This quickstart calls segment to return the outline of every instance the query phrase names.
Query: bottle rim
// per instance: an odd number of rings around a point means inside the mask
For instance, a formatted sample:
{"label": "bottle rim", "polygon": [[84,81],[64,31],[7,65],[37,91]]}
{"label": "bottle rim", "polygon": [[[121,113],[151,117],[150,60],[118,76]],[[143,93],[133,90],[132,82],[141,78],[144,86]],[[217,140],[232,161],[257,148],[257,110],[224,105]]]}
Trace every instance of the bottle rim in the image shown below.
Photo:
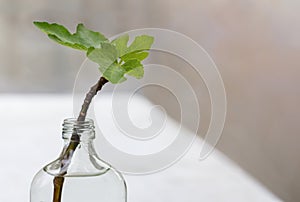
{"label": "bottle rim", "polygon": [[92,119],[87,118],[83,121],[79,121],[75,118],[65,118],[62,125],[63,126],[62,133],[63,140],[64,139],[70,139],[73,134],[75,133],[79,136],[81,140],[86,139],[95,139],[94,122]]}

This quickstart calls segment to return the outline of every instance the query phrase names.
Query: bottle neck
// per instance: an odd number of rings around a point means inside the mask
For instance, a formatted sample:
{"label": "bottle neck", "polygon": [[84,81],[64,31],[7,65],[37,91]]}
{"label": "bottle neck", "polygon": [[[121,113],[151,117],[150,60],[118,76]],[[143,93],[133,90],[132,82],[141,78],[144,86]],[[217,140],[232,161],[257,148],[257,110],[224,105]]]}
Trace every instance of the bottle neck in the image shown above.
{"label": "bottle neck", "polygon": [[64,176],[92,175],[106,172],[110,167],[110,166],[99,158],[95,150],[93,145],[93,141],[95,138],[94,124],[91,119],[87,119],[84,121],[78,121],[72,118],[64,120],[63,124],[62,137],[64,139],[65,143],[63,150],[60,155],[58,159],[57,159],[43,168],[47,172],[54,175],[60,175],[64,173]]}
{"label": "bottle neck", "polygon": [[62,137],[66,142],[75,141],[83,143],[88,143],[92,142],[95,138],[94,124],[93,120],[89,119],[87,119],[83,121],[79,121],[74,118],[69,118],[64,120],[63,125],[62,133]]}

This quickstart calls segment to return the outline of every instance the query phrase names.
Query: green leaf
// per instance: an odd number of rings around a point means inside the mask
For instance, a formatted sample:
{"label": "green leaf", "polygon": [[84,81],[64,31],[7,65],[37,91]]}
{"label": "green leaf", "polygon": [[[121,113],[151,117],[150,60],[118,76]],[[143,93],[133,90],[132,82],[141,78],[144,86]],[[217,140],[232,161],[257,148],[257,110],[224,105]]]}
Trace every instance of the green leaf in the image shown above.
{"label": "green leaf", "polygon": [[153,43],[154,39],[152,36],[145,35],[137,36],[129,47],[127,47],[127,45],[129,38],[128,34],[125,34],[112,41],[112,44],[115,45],[115,46],[118,51],[118,56],[120,57],[124,56],[129,53],[139,52],[143,51],[148,50],[150,49]]}
{"label": "green leaf", "polygon": [[144,73],[143,65],[140,63],[150,54],[147,52],[151,47],[154,40],[153,36],[142,35],[136,37],[128,47],[129,35],[127,34],[121,36],[111,42],[104,36],[101,33],[86,29],[83,24],[78,24],[75,34],[71,34],[64,26],[54,23],[51,24],[47,22],[34,22],[34,25],[47,34],[49,38],[58,43],[75,49],[87,51],[87,57],[92,61],[99,65],[99,69],[103,76],[112,83],[120,83],[126,80],[125,74],[139,79],[143,77]]}
{"label": "green leaf", "polygon": [[48,34],[48,37],[54,41],[62,45],[76,49],[80,50],[84,50],[84,51],[88,49],[84,46],[79,44],[66,42],[67,41],[63,41],[54,35]]}
{"label": "green leaf", "polygon": [[109,43],[102,43],[101,48],[90,48],[87,53],[87,57],[94,62],[95,62],[99,65],[99,69],[102,73],[104,77],[112,83],[120,83],[126,80],[124,76],[126,72],[126,70],[120,67],[120,66],[117,62],[118,57],[118,53],[116,47]]}
{"label": "green leaf", "polygon": [[42,31],[47,34],[49,38],[62,45],[81,50],[87,50],[91,47],[98,48],[100,47],[101,43],[107,41],[107,37],[106,39],[101,33],[92,31],[85,28],[83,24],[78,24],[77,26],[76,33],[72,34],[63,26],[55,23],[49,24],[51,23],[45,22],[34,22],[34,25],[40,29]]}
{"label": "green leaf", "polygon": [[[109,43],[102,43],[101,48],[90,48],[87,53],[87,57],[94,62],[95,62],[100,65],[102,69],[108,68],[110,66],[114,63],[115,63],[118,57],[118,53],[117,50],[114,46]],[[101,71],[102,73],[104,72],[102,71]]]}
{"label": "green leaf", "polygon": [[124,35],[123,35],[112,41],[112,44],[115,45],[116,48],[118,52],[118,56],[122,56],[126,54],[127,52],[126,53],[127,49],[127,44],[129,40],[129,36],[130,35],[126,34]]}
{"label": "green leaf", "polygon": [[137,36],[130,46],[129,47],[127,53],[140,51],[149,50],[151,47],[154,41],[154,37],[146,35],[140,35],[142,36]]}
{"label": "green leaf", "polygon": [[144,74],[144,71],[143,66],[139,60],[135,59],[131,60],[130,60],[126,62],[121,66],[126,72],[126,74],[127,74],[134,77],[138,79],[142,78]]}
{"label": "green leaf", "polygon": [[142,78],[144,74],[143,66],[139,60],[135,59],[130,60],[121,65],[117,62],[118,56],[117,50],[116,50],[115,46],[114,46],[109,43],[102,43],[102,44],[101,48],[95,48],[97,49],[91,48],[87,53],[87,57],[94,62],[95,62],[99,65],[99,69],[102,73],[104,77],[112,83],[120,83],[126,80],[125,76],[123,75],[127,74],[134,77],[138,78]]}
{"label": "green leaf", "polygon": [[134,59],[136,59],[140,61],[144,60],[149,54],[148,52],[132,52],[134,53],[129,53],[121,57],[121,58],[124,62]]}
{"label": "green leaf", "polygon": [[105,36],[98,32],[95,32],[85,28],[83,24],[78,24],[77,26],[76,33],[72,36],[74,36],[74,40],[80,42],[79,44],[84,46],[87,48],[93,47],[95,48],[99,48],[102,42],[107,41],[109,40],[105,37]]}
{"label": "green leaf", "polygon": [[124,76],[126,72],[126,70],[120,67],[120,65],[116,63],[113,63],[113,64],[106,68],[100,66],[99,69],[103,74],[102,76],[103,76],[112,83],[115,84],[120,83],[126,80],[126,78]]}

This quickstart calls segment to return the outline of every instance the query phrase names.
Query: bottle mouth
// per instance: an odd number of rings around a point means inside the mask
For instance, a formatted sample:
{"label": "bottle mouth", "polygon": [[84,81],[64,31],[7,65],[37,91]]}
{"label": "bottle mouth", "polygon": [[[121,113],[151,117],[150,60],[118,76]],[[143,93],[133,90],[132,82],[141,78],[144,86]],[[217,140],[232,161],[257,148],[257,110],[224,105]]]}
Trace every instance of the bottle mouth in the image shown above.
{"label": "bottle mouth", "polygon": [[70,139],[73,134],[75,134],[79,136],[81,140],[86,139],[93,139],[95,138],[94,125],[94,121],[91,119],[86,118],[84,121],[79,121],[75,118],[68,118],[66,119],[65,119],[62,125],[63,126],[62,135],[63,139]]}

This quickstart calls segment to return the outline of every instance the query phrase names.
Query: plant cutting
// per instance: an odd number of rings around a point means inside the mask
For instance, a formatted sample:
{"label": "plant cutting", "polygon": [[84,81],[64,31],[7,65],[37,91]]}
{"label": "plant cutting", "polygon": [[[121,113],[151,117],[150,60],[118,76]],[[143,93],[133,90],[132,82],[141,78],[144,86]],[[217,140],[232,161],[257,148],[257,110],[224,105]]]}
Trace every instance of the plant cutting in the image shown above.
{"label": "plant cutting", "polygon": [[[92,142],[94,138],[94,130],[93,121],[86,118],[87,112],[94,96],[98,93],[106,83],[118,84],[126,81],[126,75],[140,79],[144,76],[143,60],[148,57],[150,49],[155,39],[151,36],[145,35],[137,36],[130,45],[128,44],[129,38],[128,34],[123,35],[111,41],[102,34],[88,29],[82,24],[77,25],[76,32],[72,34],[63,26],[55,23],[41,22],[34,22],[34,25],[46,34],[52,40],[62,45],[85,52],[88,59],[98,64],[101,75],[95,85],[90,88],[85,97],[79,114],[77,118],[69,119],[65,120],[63,126],[63,137],[65,141],[65,145],[58,159],[44,167],[35,177],[32,183],[31,192],[31,202],[74,202],[78,201],[85,202],[117,202],[126,201],[126,186],[120,173],[98,157],[94,149]],[[115,192],[121,191],[120,195]],[[105,177],[110,176],[111,180]]]}

